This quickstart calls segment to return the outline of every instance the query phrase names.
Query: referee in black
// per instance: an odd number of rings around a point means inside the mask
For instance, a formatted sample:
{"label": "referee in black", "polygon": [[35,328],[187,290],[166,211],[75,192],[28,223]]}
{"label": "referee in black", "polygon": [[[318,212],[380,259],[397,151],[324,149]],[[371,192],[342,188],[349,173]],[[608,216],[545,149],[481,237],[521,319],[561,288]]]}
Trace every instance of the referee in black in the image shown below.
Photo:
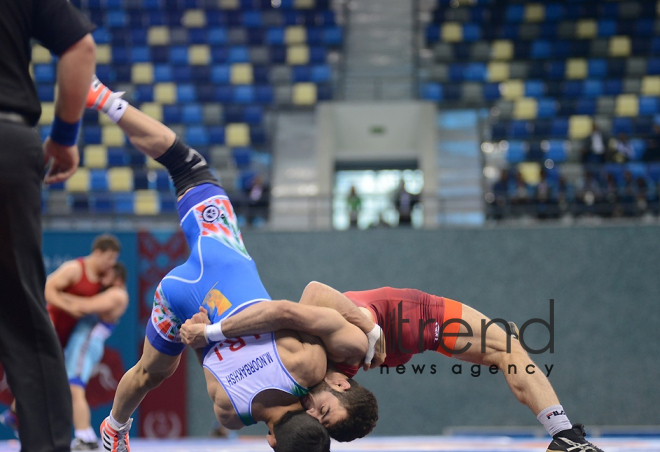
{"label": "referee in black", "polygon": [[[44,298],[45,274],[41,251],[42,237],[40,214],[41,204],[41,188],[46,159],[51,165],[44,182],[51,183],[63,181],[77,170],[79,156],[76,141],[87,94],[95,69],[96,48],[90,33],[95,27],[66,0],[0,0],[0,358],[10,387],[16,399],[22,452],[70,451],[72,427],[72,403],[60,345],[46,311]],[[58,57],[55,114],[51,135],[42,146],[40,137],[34,127],[40,118],[41,108],[29,70],[32,37]]]}

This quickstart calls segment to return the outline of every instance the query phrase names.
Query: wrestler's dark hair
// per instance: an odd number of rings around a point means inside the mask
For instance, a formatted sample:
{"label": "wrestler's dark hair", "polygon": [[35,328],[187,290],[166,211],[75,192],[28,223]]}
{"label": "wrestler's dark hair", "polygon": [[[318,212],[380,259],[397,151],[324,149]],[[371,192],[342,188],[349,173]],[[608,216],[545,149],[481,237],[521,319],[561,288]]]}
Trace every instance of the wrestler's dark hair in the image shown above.
{"label": "wrestler's dark hair", "polygon": [[273,427],[273,431],[277,444],[274,448],[275,452],[330,452],[330,437],[325,427],[303,410],[288,411]]}
{"label": "wrestler's dark hair", "polygon": [[343,420],[329,427],[328,431],[331,437],[340,442],[348,442],[365,436],[373,430],[378,420],[378,403],[373,393],[360,385],[354,380],[349,378],[350,389],[342,392],[330,389],[331,393],[337,397],[342,405],[348,412],[348,416]]}
{"label": "wrestler's dark hair", "polygon": [[126,268],[122,263],[118,262],[113,266],[113,269],[115,274],[115,278],[119,278],[122,282],[126,283],[127,279],[127,272]]}
{"label": "wrestler's dark hair", "polygon": [[118,239],[114,235],[108,234],[104,234],[96,237],[93,242],[92,247],[92,251],[98,250],[102,252],[111,251],[121,252],[121,245]]}

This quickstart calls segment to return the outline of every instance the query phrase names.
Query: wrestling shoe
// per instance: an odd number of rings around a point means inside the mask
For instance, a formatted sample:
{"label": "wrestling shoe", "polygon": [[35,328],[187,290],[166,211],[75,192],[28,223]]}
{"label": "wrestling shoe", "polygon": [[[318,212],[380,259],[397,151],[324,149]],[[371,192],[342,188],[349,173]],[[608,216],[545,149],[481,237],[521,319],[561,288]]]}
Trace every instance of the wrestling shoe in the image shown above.
{"label": "wrestling shoe", "polygon": [[4,425],[13,431],[16,438],[19,438],[18,431],[18,419],[15,413],[10,409],[8,409],[0,414],[0,424]]}
{"label": "wrestling shoe", "polygon": [[580,424],[573,424],[573,428],[570,430],[566,430],[559,433],[553,437],[553,440],[548,447],[547,452],[605,452],[591,443],[585,440],[586,435],[584,425]]}
{"label": "wrestling shoe", "polygon": [[109,452],[130,452],[129,439],[129,432],[133,419],[130,419],[123,428],[116,430],[109,424],[109,416],[101,424],[100,428],[103,450]]}
{"label": "wrestling shoe", "polygon": [[117,99],[121,98],[125,92],[114,92],[107,88],[94,74],[94,77],[89,90],[86,105],[87,108],[94,109],[108,113],[115,101]]}
{"label": "wrestling shoe", "polygon": [[80,451],[99,450],[99,445],[97,441],[88,442],[83,440],[80,438],[75,438],[71,445],[71,451]]}

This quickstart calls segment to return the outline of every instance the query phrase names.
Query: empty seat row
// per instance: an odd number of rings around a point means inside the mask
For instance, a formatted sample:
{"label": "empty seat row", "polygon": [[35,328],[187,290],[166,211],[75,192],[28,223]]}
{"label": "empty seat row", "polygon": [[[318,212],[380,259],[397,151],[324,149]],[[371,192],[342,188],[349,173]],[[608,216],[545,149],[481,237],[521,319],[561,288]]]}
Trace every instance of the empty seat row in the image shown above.
{"label": "empty seat row", "polygon": [[660,99],[655,96],[649,96],[639,97],[635,95],[624,94],[615,97],[587,98],[581,98],[575,99],[569,98],[558,100],[554,98],[524,98],[513,101],[499,101],[496,105],[497,111],[493,112],[501,119],[521,119],[552,118],[556,116],[587,115],[593,116],[597,114],[621,117],[653,116],[660,113]]}
{"label": "empty seat row", "polygon": [[92,22],[111,30],[125,29],[158,26],[198,28],[220,26],[255,28],[294,26],[318,27],[336,25],[335,13],[331,11],[312,11],[286,10],[230,12],[215,10],[198,10],[172,11],[152,10],[148,11],[136,10],[85,10]]}
{"label": "empty seat row", "polygon": [[119,31],[115,33],[107,29],[99,28],[92,33],[98,45],[103,45],[111,44],[116,47],[127,46],[148,46],[194,44],[233,45],[284,45],[301,44],[337,46],[341,45],[343,40],[343,29],[333,25],[322,27],[306,27],[298,25],[293,26],[247,29],[243,27],[225,27],[219,26],[204,28],[194,28],[159,26],[155,26],[147,28],[134,28],[124,33]]}
{"label": "empty seat row", "polygon": [[[587,40],[555,39],[540,39],[529,41],[521,41],[508,37],[499,38],[492,41],[484,41],[480,34],[466,42],[462,39],[454,38],[452,34],[447,33],[440,35],[429,29],[426,34],[430,44],[433,48],[435,58],[439,61],[450,61],[454,59],[472,58],[474,56],[479,60],[496,59],[500,60],[517,59],[545,59],[556,58],[563,59],[571,57],[612,57],[647,56],[660,54],[660,37],[652,34],[646,37],[631,37],[623,35]],[[446,24],[442,30],[447,30]]]}
{"label": "empty seat row", "polygon": [[427,79],[441,82],[469,80],[484,81],[503,81],[511,79],[530,79],[571,80],[613,78],[620,79],[628,77],[633,78],[639,78],[648,75],[660,75],[660,58],[647,59],[638,57],[626,59],[593,59],[573,58],[562,60],[540,62],[522,61],[507,62],[501,61],[493,61],[489,63],[473,62],[467,63],[434,64],[427,67],[424,72]]}
{"label": "empty seat row", "polygon": [[[544,97],[563,98],[595,98],[603,96],[617,96],[623,94],[640,94],[646,97],[660,95],[660,76],[646,76],[640,80],[634,79],[619,80],[615,79],[602,81],[591,79],[582,81],[572,80],[561,82],[546,82],[539,80],[510,80],[499,83],[439,83],[431,82],[423,83],[420,87],[420,98],[437,101],[448,100],[488,101],[502,98],[512,100],[528,97],[540,98]],[[649,100],[644,100],[645,108],[650,108],[653,102]]]}
{"label": "empty seat row", "polygon": [[164,10],[177,11],[181,9],[192,9],[205,8],[209,9],[218,8],[226,10],[252,10],[259,9],[263,10],[274,9],[316,9],[325,10],[329,9],[330,4],[330,0],[182,0],[74,0],[75,5],[84,9],[97,10],[119,9],[156,10]]}
{"label": "empty seat row", "polygon": [[[568,117],[562,117],[551,119],[499,121],[491,125],[491,139],[496,140],[516,139],[523,140],[534,138],[540,140],[569,138],[578,140],[586,138],[592,132],[594,120],[591,116],[583,115],[575,115]],[[641,136],[648,136],[652,131],[654,123],[654,118],[637,118],[619,117],[610,121],[600,119],[596,121],[603,130],[614,135],[623,134]]]}
{"label": "empty seat row", "polygon": [[[539,2],[511,3],[501,8],[496,6],[495,1],[479,1],[474,7],[464,7],[456,8],[456,1],[446,5],[440,4],[433,14],[433,21],[438,23],[447,21],[474,22],[495,24],[504,23],[550,23],[565,20],[576,20],[586,18],[619,19],[631,19],[652,17],[656,16],[658,8],[657,3],[649,0],[620,2],[613,1],[605,2],[592,0],[588,1],[571,0],[562,2]],[[462,2],[474,5],[476,2]]]}

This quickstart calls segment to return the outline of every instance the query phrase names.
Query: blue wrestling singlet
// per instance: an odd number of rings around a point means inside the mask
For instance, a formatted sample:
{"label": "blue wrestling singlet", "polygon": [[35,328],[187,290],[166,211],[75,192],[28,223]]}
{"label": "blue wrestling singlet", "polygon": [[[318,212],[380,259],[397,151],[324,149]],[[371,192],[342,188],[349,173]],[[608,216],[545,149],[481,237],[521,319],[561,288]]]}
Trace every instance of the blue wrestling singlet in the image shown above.
{"label": "blue wrestling singlet", "polygon": [[147,325],[147,339],[158,351],[172,356],[180,354],[185,347],[179,336],[180,325],[199,311],[201,305],[208,310],[211,322],[215,323],[255,303],[271,299],[261,281],[255,264],[245,248],[234,211],[228,197],[222,188],[211,184],[203,184],[188,191],[177,204],[182,228],[191,252],[188,260],[168,273],[163,279],[156,290],[150,321]]}
{"label": "blue wrestling singlet", "polygon": [[116,324],[103,322],[99,320],[96,316],[86,316],[78,321],[64,350],[65,366],[69,383],[85,388],[91,377],[95,366],[103,359],[105,341],[111,336]]}

